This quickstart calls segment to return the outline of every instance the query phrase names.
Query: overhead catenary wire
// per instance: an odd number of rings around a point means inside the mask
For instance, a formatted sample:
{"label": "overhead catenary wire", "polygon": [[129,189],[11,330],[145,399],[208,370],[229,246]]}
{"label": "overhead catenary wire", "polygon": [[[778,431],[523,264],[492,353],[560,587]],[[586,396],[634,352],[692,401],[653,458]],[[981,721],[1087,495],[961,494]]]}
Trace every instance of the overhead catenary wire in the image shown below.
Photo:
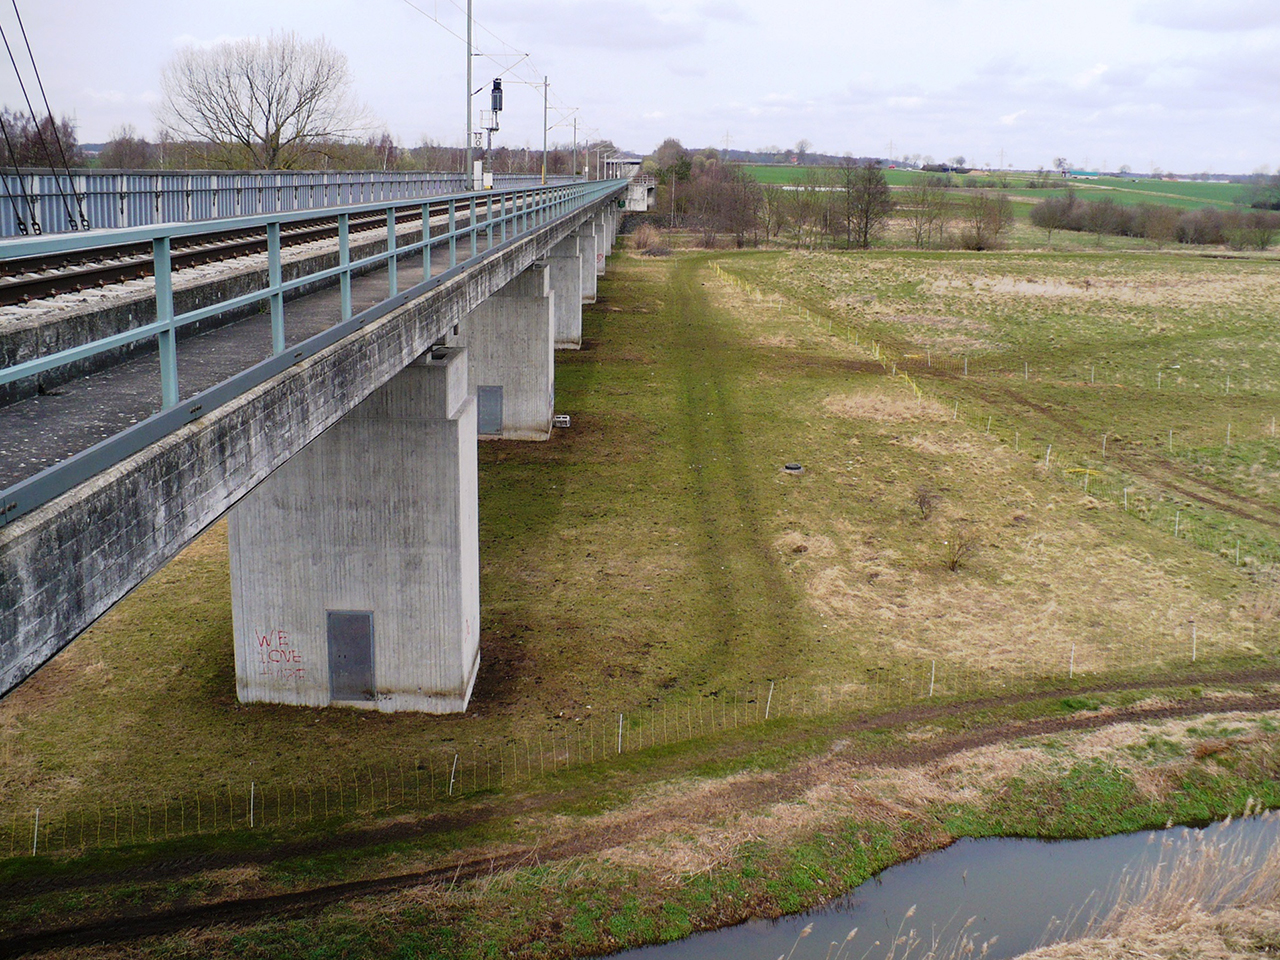
{"label": "overhead catenary wire", "polygon": [[[466,43],[466,38],[451,28],[436,15],[427,11],[411,0],[400,0],[405,4],[429,20],[435,23],[448,34],[461,42]],[[497,54],[477,53],[473,55],[489,60],[497,67],[501,69],[505,66],[496,58],[515,56],[528,60],[529,54],[518,51],[515,47],[496,37],[492,32],[480,25],[482,29],[512,51],[508,54]],[[515,69],[521,61],[505,68],[508,73]],[[463,10],[457,4],[451,2],[453,7]]]}
{"label": "overhead catenary wire", "polygon": [[[58,176],[57,167],[48,144],[41,129],[41,122],[37,117],[16,59],[4,28],[0,24],[0,38],[3,42],[12,65],[34,126],[35,135],[52,173],[54,184],[72,230],[78,230],[79,226]],[[10,155],[16,168],[18,159],[10,144]]]}
{"label": "overhead catenary wire", "polygon": [[[530,87],[543,88],[544,72],[537,69],[530,53],[524,52],[498,35],[480,21],[473,18],[474,27],[489,36],[509,52],[493,53],[475,52],[474,56],[490,61],[499,71],[498,78],[506,78],[518,72],[521,76],[516,82]],[[466,38],[441,20],[437,13],[429,11],[413,0],[400,0],[407,6],[434,23],[451,36],[463,43],[467,42]],[[548,104],[549,108],[556,116],[554,127],[565,121],[581,108],[566,103],[551,92]],[[454,0],[444,0],[447,4],[466,16],[466,9]],[[499,58],[517,58],[514,63],[502,63]],[[472,92],[474,96],[484,90],[483,85]]]}
{"label": "overhead catenary wire", "polygon": [[[35,233],[39,234],[41,230],[34,204],[26,188],[21,176],[16,174],[16,156],[8,130],[8,126],[4,123],[3,114],[0,112],[0,133],[3,137],[10,158],[15,160],[15,177],[32,217],[32,225]],[[7,175],[0,177],[3,181],[6,194],[13,208],[18,229],[21,234],[25,236],[29,232],[26,220],[23,216],[20,208],[10,189]]]}
{"label": "overhead catenary wire", "polygon": [[44,88],[36,60],[18,8],[17,0],[11,0],[17,22],[19,26],[46,113],[49,118],[52,132],[65,171],[72,186],[72,194],[75,198],[81,226],[86,230],[90,228],[90,223],[85,213],[82,196],[75,191],[67,153],[64,146]]}

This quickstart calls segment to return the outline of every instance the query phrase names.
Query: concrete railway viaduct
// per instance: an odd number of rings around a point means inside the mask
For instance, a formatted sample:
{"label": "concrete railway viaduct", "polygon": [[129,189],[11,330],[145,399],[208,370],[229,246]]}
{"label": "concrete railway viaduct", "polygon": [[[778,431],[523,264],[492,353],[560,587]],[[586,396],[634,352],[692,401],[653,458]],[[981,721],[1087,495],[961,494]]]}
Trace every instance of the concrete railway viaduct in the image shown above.
{"label": "concrete railway viaduct", "polygon": [[[243,701],[448,712],[466,709],[480,656],[477,437],[546,439],[554,426],[554,350],[580,346],[582,303],[594,301],[623,208],[645,209],[646,189],[624,179],[453,193],[421,202],[417,228],[404,224],[405,201],[348,205],[325,211],[338,220],[338,249],[291,259],[281,253],[279,236],[307,214],[295,212],[0,241],[0,261],[121,241],[149,244],[156,260],[154,284],[105,330],[99,321],[0,325],[0,383],[11,401],[0,408],[0,636],[0,695],[13,689],[216,520],[229,517],[237,692]],[[266,230],[266,260],[210,282],[175,283],[167,261],[173,243],[234,227]],[[350,225],[362,217],[386,226],[372,245],[359,246]],[[128,406],[149,389],[155,398],[145,417]],[[139,375],[148,377],[148,389],[125,390]],[[42,453],[65,423],[67,436]]]}

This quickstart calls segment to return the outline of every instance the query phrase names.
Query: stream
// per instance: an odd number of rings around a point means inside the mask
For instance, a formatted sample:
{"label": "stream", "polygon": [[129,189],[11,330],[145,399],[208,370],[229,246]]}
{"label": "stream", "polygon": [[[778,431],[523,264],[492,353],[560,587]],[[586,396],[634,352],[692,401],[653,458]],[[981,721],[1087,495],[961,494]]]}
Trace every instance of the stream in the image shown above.
{"label": "stream", "polygon": [[[1014,957],[1049,942],[1079,934],[1093,915],[1104,915],[1115,903],[1117,887],[1125,875],[1153,867],[1160,856],[1194,840],[1195,830],[1176,828],[1077,841],[1047,841],[996,838],[958,841],[949,847],[890,868],[822,908],[772,921],[757,920],[673,942],[636,949],[615,955],[626,960],[797,960],[822,960],[828,958],[881,960],[890,955],[892,942],[914,931],[915,937],[899,944],[895,957],[904,960],[927,953],[932,942],[954,942],[971,916],[975,919],[963,932],[975,945],[975,958],[987,943],[986,960]],[[1204,830],[1206,841],[1240,843],[1243,850],[1269,846],[1280,833],[1280,818],[1269,815],[1211,825]],[[811,932],[802,938],[801,931],[811,923]]]}

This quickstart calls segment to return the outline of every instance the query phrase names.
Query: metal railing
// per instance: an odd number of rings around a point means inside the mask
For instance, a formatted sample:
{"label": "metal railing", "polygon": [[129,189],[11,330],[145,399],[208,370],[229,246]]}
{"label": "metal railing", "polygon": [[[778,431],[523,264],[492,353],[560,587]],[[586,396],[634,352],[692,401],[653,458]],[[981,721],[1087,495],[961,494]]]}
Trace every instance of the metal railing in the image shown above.
{"label": "metal railing", "polygon": [[[28,236],[96,229],[112,229],[318,209],[372,203],[400,202],[463,192],[467,183],[463,173],[355,171],[341,172],[309,171],[180,171],[72,170],[71,174],[10,169],[0,174],[0,237]],[[495,185],[499,190],[542,183],[538,175],[497,175]],[[553,178],[552,184],[568,183],[574,178]]]}
{"label": "metal railing", "polygon": [[[624,181],[595,181],[450,195],[421,204],[422,238],[402,246],[397,239],[396,212],[404,203],[363,204],[327,211],[338,219],[338,266],[315,270],[287,280],[282,279],[281,226],[315,218],[311,211],[219,220],[216,224],[184,224],[31,238],[0,240],[0,259],[83,252],[118,244],[151,242],[155,265],[156,320],[129,330],[0,369],[1,386],[155,337],[160,357],[162,410],[132,427],[0,492],[0,525],[11,521],[245,392],[446,281],[492,253],[559,218],[623,190]],[[263,288],[175,315],[170,249],[174,238],[262,227],[267,233],[268,281]],[[180,403],[176,342],[183,327],[264,301],[270,305],[272,356]],[[332,327],[292,346],[285,346],[284,299],[293,291],[335,280],[340,288],[340,318]],[[349,222],[354,215],[385,215],[387,226],[386,250],[352,260]],[[351,278],[372,269],[387,270],[388,297],[353,316]],[[447,250],[447,268],[435,277],[425,268],[422,281],[402,293],[398,288],[397,260],[417,254],[429,265],[434,255]],[[443,232],[433,234],[432,207],[439,211],[435,217]]]}

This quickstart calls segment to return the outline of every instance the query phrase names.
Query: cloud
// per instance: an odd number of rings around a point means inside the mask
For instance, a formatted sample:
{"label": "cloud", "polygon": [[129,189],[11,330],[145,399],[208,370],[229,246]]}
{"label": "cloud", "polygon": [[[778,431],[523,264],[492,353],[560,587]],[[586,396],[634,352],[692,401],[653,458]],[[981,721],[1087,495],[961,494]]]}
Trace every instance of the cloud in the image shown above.
{"label": "cloud", "polygon": [[502,21],[501,32],[506,33],[506,24],[517,28],[523,44],[529,49],[552,47],[588,48],[595,51],[614,50],[629,52],[658,49],[667,50],[695,45],[705,40],[705,25],[685,13],[662,16],[625,0],[546,0],[536,4],[521,0],[506,0],[490,8],[489,18]]}
{"label": "cloud", "polygon": [[1024,116],[1028,112],[1025,110],[1020,110],[1013,113],[1004,115],[999,118],[999,124],[1006,126],[1014,126],[1020,117]]}
{"label": "cloud", "polygon": [[240,35],[220,34],[210,39],[202,38],[185,33],[172,38],[171,45],[175,48],[182,48],[193,47],[201,49],[209,49],[221,44],[239,41],[250,38]]}
{"label": "cloud", "polygon": [[677,77],[697,79],[704,78],[708,75],[707,69],[703,66],[699,64],[689,63],[668,63],[667,68],[668,72]]}
{"label": "cloud", "polygon": [[1098,64],[1093,67],[1076,75],[1072,79],[1072,85],[1078,89],[1082,89],[1091,86],[1101,79],[1108,70],[1108,66],[1104,64]]}
{"label": "cloud", "polygon": [[1280,7],[1272,0],[1159,0],[1144,4],[1137,12],[1138,22],[1175,29],[1214,32],[1250,31],[1280,26]]}
{"label": "cloud", "polygon": [[122,91],[113,89],[82,88],[81,93],[97,104],[109,104],[113,105],[128,104],[138,104],[149,105],[157,103],[161,100],[160,93],[150,90],[135,94],[128,94]]}
{"label": "cloud", "polygon": [[697,12],[703,17],[728,23],[755,24],[756,20],[744,11],[741,6],[732,0],[709,0],[698,5]]}
{"label": "cloud", "polygon": [[130,99],[126,94],[121,91],[115,90],[97,90],[89,88],[85,88],[82,92],[91,99],[97,102],[117,104],[125,102]]}

